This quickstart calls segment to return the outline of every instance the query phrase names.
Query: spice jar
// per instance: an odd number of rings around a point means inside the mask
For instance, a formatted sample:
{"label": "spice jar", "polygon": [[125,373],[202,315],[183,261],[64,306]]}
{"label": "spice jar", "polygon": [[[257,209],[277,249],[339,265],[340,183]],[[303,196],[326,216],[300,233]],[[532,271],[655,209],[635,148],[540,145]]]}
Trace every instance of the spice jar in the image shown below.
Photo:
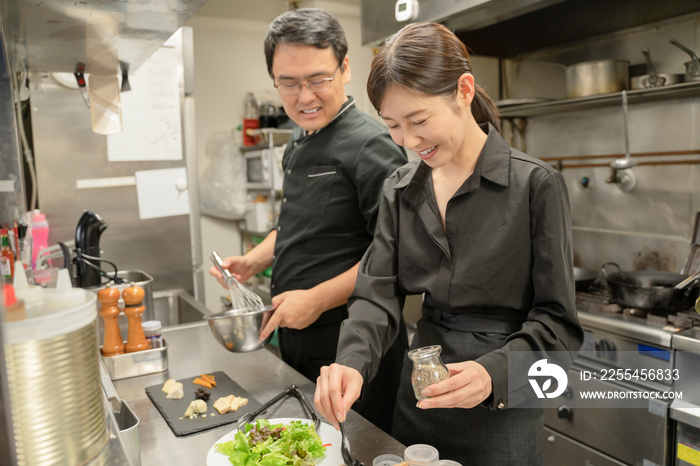
{"label": "spice jar", "polygon": [[373,466],[392,466],[399,463],[403,462],[404,460],[403,458],[397,455],[393,454],[383,454],[374,458],[373,462]]}
{"label": "spice jar", "polygon": [[433,465],[430,466],[462,466],[462,464],[458,462],[457,461],[444,459],[445,460],[439,460],[431,464]]}
{"label": "spice jar", "polygon": [[413,361],[413,368],[411,376],[411,380],[415,396],[419,401],[428,398],[427,396],[422,393],[424,389],[431,385],[435,384],[448,378],[449,376],[449,371],[446,366],[441,360],[440,355],[442,349],[440,345],[434,345],[411,350],[408,354],[409,358]]}
{"label": "spice jar", "polygon": [[433,446],[426,444],[413,444],[405,449],[404,454],[404,459],[408,466],[430,466],[439,460],[439,451]]}
{"label": "spice jar", "polygon": [[156,348],[160,348],[164,346],[163,341],[161,334],[161,330],[162,326],[161,322],[157,320],[150,320],[142,323],[142,327],[144,331],[145,336],[149,344],[152,349]]}

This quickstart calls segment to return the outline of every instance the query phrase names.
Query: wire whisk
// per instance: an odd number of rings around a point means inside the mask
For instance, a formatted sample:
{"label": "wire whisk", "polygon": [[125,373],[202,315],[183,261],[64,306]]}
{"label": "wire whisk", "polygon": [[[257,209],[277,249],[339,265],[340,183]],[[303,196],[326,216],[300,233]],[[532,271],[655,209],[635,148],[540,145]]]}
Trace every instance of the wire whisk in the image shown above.
{"label": "wire whisk", "polygon": [[229,289],[231,302],[233,310],[248,312],[255,311],[265,307],[261,297],[240,283],[228,270],[223,267],[223,261],[216,251],[212,251],[210,257],[212,261],[224,278]]}

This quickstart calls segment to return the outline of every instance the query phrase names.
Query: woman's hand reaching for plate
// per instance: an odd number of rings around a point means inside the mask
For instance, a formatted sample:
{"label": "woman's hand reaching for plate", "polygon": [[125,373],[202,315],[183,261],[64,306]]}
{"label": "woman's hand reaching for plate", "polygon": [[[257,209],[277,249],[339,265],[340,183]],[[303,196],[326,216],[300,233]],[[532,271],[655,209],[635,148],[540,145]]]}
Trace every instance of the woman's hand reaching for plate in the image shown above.
{"label": "woman's hand reaching for plate", "polygon": [[325,366],[321,368],[320,375],[317,379],[317,384],[314,399],[314,403],[319,413],[323,416],[337,429],[339,429],[339,423],[345,421],[346,415],[355,401],[359,398],[364,382],[362,375],[356,370],[352,368],[334,363],[329,366]]}

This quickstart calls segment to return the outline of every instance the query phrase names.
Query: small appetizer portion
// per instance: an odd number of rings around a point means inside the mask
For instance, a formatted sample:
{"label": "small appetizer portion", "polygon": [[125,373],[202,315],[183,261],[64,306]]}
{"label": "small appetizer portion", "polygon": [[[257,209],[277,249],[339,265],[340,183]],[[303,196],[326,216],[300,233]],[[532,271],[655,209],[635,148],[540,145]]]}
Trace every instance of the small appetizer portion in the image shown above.
{"label": "small appetizer portion", "polygon": [[166,399],[181,399],[184,397],[184,393],[183,384],[173,379],[168,379],[164,384],[161,390],[166,393]]}
{"label": "small appetizer portion", "polygon": [[194,379],[193,381],[196,385],[197,384],[201,385],[207,388],[211,388],[216,386],[216,383],[214,375],[200,374],[200,376]]}
{"label": "small appetizer portion", "polygon": [[187,409],[185,413],[185,417],[192,419],[198,417],[199,414],[204,414],[207,410],[207,406],[205,401],[197,399],[191,402]]}
{"label": "small appetizer portion", "polygon": [[241,407],[247,404],[249,400],[247,398],[237,397],[234,395],[230,395],[226,397],[221,397],[214,402],[214,408],[221,414],[229,412],[235,412]]}
{"label": "small appetizer portion", "polygon": [[200,399],[204,401],[208,401],[211,395],[211,393],[208,389],[200,387],[193,393],[195,393],[195,397],[196,399]]}

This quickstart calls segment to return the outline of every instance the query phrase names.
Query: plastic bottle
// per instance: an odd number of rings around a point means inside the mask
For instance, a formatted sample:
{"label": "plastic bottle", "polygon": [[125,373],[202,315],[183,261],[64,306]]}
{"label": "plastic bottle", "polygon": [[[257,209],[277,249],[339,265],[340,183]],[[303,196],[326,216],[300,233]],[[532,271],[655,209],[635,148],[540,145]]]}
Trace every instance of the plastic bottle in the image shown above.
{"label": "plastic bottle", "polygon": [[2,229],[0,232],[0,272],[2,280],[6,283],[11,283],[14,275],[14,265],[15,259],[14,254],[10,248],[8,235],[6,229]]}
{"label": "plastic bottle", "polygon": [[259,106],[257,100],[252,92],[247,92],[245,100],[245,106],[243,124],[243,144],[246,146],[251,146],[260,142],[261,138],[259,135],[249,134],[249,130],[260,129],[259,110]]}
{"label": "plastic bottle", "polygon": [[18,257],[15,258],[23,264],[23,271],[30,285],[34,285],[34,279],[32,271],[32,260],[31,256],[32,252],[32,245],[29,240],[25,235],[26,231],[26,227],[24,231],[25,232],[21,232],[19,237],[18,244]]}
{"label": "plastic bottle", "polygon": [[32,248],[32,269],[36,271],[37,265],[37,258],[41,250],[48,247],[49,229],[49,225],[44,214],[40,213],[39,210],[35,210],[33,215],[32,228],[33,245]]}

